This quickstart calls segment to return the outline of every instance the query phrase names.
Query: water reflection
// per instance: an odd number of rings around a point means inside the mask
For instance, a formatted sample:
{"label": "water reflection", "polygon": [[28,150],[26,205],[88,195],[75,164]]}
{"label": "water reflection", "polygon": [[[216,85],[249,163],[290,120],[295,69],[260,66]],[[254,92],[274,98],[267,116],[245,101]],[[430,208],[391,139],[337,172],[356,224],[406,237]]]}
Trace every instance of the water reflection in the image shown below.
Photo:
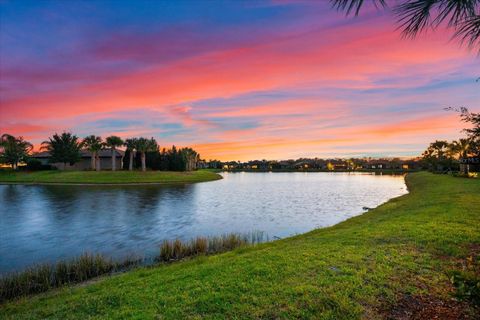
{"label": "water reflection", "polygon": [[78,255],[85,251],[101,252],[113,256],[120,256],[134,252],[149,255],[157,250],[157,246],[163,239],[182,238],[186,239],[199,235],[213,235],[231,232],[265,231],[270,237],[282,237],[337,223],[362,212],[362,207],[374,207],[390,198],[406,193],[406,188],[402,177],[359,174],[304,173],[228,173],[223,180],[192,185],[170,186],[39,186],[0,185],[0,272],[19,269],[36,262],[52,261]]}

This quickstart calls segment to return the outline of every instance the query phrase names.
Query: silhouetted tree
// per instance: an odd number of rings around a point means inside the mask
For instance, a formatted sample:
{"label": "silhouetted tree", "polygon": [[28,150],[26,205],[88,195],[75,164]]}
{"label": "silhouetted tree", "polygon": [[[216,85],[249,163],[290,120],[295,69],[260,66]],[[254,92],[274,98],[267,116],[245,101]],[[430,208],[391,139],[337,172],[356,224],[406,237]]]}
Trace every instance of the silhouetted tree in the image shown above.
{"label": "silhouetted tree", "polygon": [[146,171],[146,153],[150,151],[154,151],[159,149],[157,143],[153,137],[150,139],[144,138],[142,137],[137,139],[136,147],[135,148],[141,155],[141,161],[142,171]]}
{"label": "silhouetted tree", "polygon": [[0,138],[0,162],[5,163],[11,165],[15,171],[18,167],[18,163],[22,161],[27,161],[29,154],[33,148],[32,144],[24,140],[23,137],[15,137],[11,135],[7,134],[3,134]]}
{"label": "silhouetted tree", "polygon": [[112,135],[106,138],[106,142],[105,144],[106,146],[111,148],[112,166],[112,171],[115,171],[116,169],[116,148],[122,146],[124,143],[122,139],[120,137]]}
{"label": "silhouetted tree", "polygon": [[453,141],[450,146],[451,152],[452,155],[457,158],[466,158],[470,152],[471,148],[471,140],[467,138],[467,139],[462,138],[457,141]]}
{"label": "silhouetted tree", "polygon": [[124,145],[125,145],[127,149],[126,150],[125,156],[127,156],[127,152],[129,157],[128,170],[131,171],[133,170],[133,164],[136,151],[137,138],[130,138],[125,140]]}
{"label": "silhouetted tree", "polygon": [[182,171],[189,171],[196,170],[197,166],[197,162],[199,161],[200,157],[200,156],[196,151],[191,148],[181,148],[180,152],[182,159],[182,165],[183,163]]}
{"label": "silhouetted tree", "polygon": [[473,113],[468,110],[469,109],[465,107],[462,107],[458,108],[446,108],[446,110],[453,110],[460,113],[460,117],[463,122],[469,123],[474,127],[464,129],[464,132],[467,133],[468,137],[473,140],[480,138],[480,113]]}
{"label": "silhouetted tree", "polygon": [[100,163],[98,154],[101,149],[103,148],[103,144],[102,139],[100,136],[91,135],[84,138],[82,143],[85,148],[89,151],[91,152],[91,169],[94,170],[100,171]]}
{"label": "silhouetted tree", "polygon": [[423,160],[428,166],[431,170],[440,171],[447,169],[450,171],[454,165],[455,162],[453,157],[451,145],[446,141],[440,140],[442,141],[437,140],[429,145],[426,151],[421,155]]}
{"label": "silhouetted tree", "polygon": [[72,165],[79,161],[81,157],[80,153],[82,145],[79,141],[78,137],[68,132],[63,132],[60,136],[56,133],[46,141],[42,142],[42,145],[41,149],[49,151],[51,156],[49,161],[52,163],[59,162],[64,164],[64,170],[68,162],[71,166]]}

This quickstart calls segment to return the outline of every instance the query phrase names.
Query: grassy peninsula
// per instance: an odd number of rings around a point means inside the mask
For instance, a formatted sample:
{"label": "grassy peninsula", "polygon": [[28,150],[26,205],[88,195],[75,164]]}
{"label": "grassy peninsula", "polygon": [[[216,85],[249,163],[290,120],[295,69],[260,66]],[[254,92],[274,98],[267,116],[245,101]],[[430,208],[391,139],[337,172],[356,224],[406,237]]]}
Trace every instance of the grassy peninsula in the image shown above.
{"label": "grassy peninsula", "polygon": [[92,284],[62,288],[51,292],[6,303],[0,307],[0,319],[81,319],[94,318],[123,319],[127,318],[148,319],[220,319],[227,318],[250,319],[281,319],[304,318],[327,319],[368,319],[399,318],[407,312],[417,313],[418,319],[428,319],[439,313],[454,317],[474,318],[473,303],[452,300],[455,289],[450,280],[452,272],[467,272],[477,264],[480,247],[480,180],[459,178],[422,172],[407,175],[406,180],[411,193],[390,201],[373,210],[332,227],[313,231],[302,235],[252,247],[241,248],[224,254],[197,258],[173,264],[139,269],[124,274],[100,279]]}
{"label": "grassy peninsula", "polygon": [[148,171],[144,172],[140,171],[65,171],[58,170],[38,171],[27,172],[23,171],[17,171],[5,170],[0,172],[0,183],[15,183],[38,184],[142,184],[155,183],[160,184],[183,183],[189,183],[209,181],[221,179],[220,175],[210,170],[201,170],[184,172],[166,171]]}

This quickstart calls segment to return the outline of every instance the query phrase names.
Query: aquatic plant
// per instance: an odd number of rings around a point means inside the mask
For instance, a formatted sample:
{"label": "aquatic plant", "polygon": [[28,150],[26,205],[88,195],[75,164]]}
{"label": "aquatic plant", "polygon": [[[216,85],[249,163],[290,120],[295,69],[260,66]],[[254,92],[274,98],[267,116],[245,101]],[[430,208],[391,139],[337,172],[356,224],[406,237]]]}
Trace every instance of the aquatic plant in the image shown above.
{"label": "aquatic plant", "polygon": [[[99,276],[121,271],[140,265],[148,264],[148,260],[134,256],[129,256],[117,261],[98,254],[86,253],[74,259],[59,261],[54,264],[37,264],[19,272],[12,272],[0,277],[0,303],[20,297],[43,292],[69,284],[79,283]],[[188,257],[225,252],[239,247],[268,241],[263,232],[253,232],[245,234],[239,234],[235,233],[212,237],[198,237],[186,242],[179,239],[163,242],[160,247],[160,255],[154,259],[158,262],[166,262],[177,261]]]}
{"label": "aquatic plant", "polygon": [[40,264],[32,266],[20,272],[13,272],[0,277],[0,303],[4,301],[22,296],[39,293],[68,284],[77,283],[91,279],[99,276],[126,269],[141,263],[143,260],[137,257],[130,256],[118,261],[96,254],[85,253],[78,257],[70,260],[60,261],[54,264]]}
{"label": "aquatic plant", "polygon": [[211,237],[198,237],[187,241],[183,241],[179,239],[163,241],[160,247],[160,254],[157,259],[158,261],[167,262],[180,260],[187,257],[202,255],[219,253],[229,251],[242,246],[251,245],[263,242],[268,239],[263,232],[257,232],[259,231],[245,234],[234,233]]}

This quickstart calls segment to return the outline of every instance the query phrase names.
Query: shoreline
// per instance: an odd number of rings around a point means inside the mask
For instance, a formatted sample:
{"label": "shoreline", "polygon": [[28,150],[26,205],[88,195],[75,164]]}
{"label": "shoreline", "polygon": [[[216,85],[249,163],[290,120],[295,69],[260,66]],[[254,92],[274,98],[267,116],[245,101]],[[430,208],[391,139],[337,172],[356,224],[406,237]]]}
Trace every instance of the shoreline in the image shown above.
{"label": "shoreline", "polygon": [[127,186],[170,185],[189,184],[213,181],[224,179],[221,175],[216,172],[205,170],[201,170],[185,172],[161,171],[148,171],[144,172],[138,171],[102,171],[98,172],[94,171],[64,171],[51,170],[43,171],[20,172],[6,171],[0,172],[0,185],[44,185],[67,186]]}
{"label": "shoreline", "polygon": [[[390,311],[400,309],[405,295],[423,307],[429,308],[437,302],[447,306],[459,305],[459,312],[473,312],[467,301],[453,302],[448,296],[454,289],[447,275],[455,266],[454,261],[462,261],[474,253],[472,244],[480,243],[479,216],[474,213],[480,202],[476,196],[480,190],[479,181],[422,172],[408,175],[405,181],[408,193],[394,198],[368,211],[332,226],[277,240],[216,255],[196,257],[165,265],[157,265],[130,270],[124,273],[100,277],[89,283],[70,285],[44,293],[8,302],[0,305],[4,318],[41,318],[46,314],[60,318],[68,316],[83,317],[109,315],[113,318],[121,318],[132,312],[139,312],[148,318],[161,314],[166,318],[187,318],[218,315],[218,298],[226,299],[220,312],[227,317],[296,317],[306,311],[326,312],[337,318],[345,317],[360,318],[367,312],[375,318],[391,317]],[[157,309],[157,299],[166,301],[173,298],[172,303],[163,304],[161,309]],[[95,310],[82,307],[88,302],[96,304]],[[289,308],[280,310],[274,306],[279,304]],[[108,302],[117,299],[122,299],[113,305]],[[243,284],[241,293],[238,288],[239,283]],[[243,297],[241,302],[237,298],[240,293]],[[199,302],[203,309],[197,308]]]}
{"label": "shoreline", "polygon": [[39,186],[45,185],[64,186],[137,186],[160,185],[167,185],[192,184],[208,182],[215,181],[223,179],[223,177],[215,179],[200,181],[178,181],[160,182],[156,182],[120,183],[79,183],[57,182],[6,182],[0,181],[0,185],[16,185]]}

